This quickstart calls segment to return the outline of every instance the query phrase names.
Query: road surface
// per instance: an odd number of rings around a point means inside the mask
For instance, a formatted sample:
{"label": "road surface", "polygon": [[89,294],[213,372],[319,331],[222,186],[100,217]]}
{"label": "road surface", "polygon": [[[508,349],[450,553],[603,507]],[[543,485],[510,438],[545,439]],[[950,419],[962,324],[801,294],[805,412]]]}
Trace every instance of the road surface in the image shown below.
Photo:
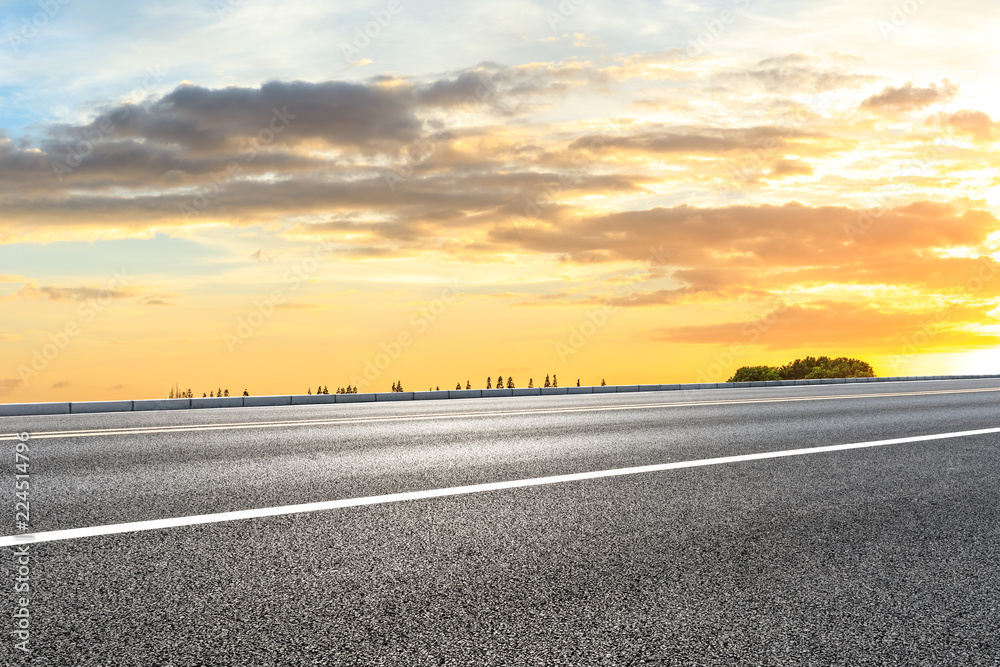
{"label": "road surface", "polygon": [[[2,418],[4,487],[14,489],[16,433],[29,433],[30,517],[30,662],[26,661],[9,624],[0,651],[0,664],[69,665],[734,665],[1000,665],[1000,381],[988,380],[821,386],[39,417]],[[20,603],[14,589],[23,545],[0,549],[8,620]],[[0,511],[0,532],[9,542],[17,533],[14,494]],[[220,521],[226,511],[251,517]],[[393,496],[425,490],[427,498]]]}

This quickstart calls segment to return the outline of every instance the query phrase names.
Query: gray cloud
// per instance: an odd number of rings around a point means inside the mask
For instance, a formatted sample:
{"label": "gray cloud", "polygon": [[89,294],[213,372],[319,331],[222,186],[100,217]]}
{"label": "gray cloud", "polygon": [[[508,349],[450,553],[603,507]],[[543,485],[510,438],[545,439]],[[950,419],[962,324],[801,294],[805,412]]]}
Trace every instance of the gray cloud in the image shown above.
{"label": "gray cloud", "polygon": [[946,79],[939,85],[932,83],[926,87],[915,86],[913,82],[909,82],[899,87],[887,86],[880,92],[864,100],[861,104],[861,108],[872,110],[909,111],[921,109],[931,105],[951,101],[957,94],[959,86]]}
{"label": "gray cloud", "polygon": [[583,149],[602,150],[606,148],[644,152],[692,154],[710,154],[763,149],[774,150],[786,144],[789,139],[816,137],[820,135],[797,130],[777,127],[715,128],[665,127],[620,136],[594,135],[581,137],[570,143],[570,149]]}

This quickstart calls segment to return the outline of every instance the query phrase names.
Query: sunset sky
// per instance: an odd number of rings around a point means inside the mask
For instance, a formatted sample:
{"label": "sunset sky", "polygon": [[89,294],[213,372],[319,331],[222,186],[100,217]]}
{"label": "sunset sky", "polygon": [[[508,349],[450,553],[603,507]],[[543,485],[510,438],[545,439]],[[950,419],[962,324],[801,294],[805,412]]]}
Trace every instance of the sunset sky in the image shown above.
{"label": "sunset sky", "polygon": [[861,357],[881,375],[1000,372],[1000,155],[1000,12],[984,0],[934,1],[486,1],[397,0],[294,3],[230,0],[140,3],[50,0],[0,5],[0,402],[161,397],[176,383],[200,394],[219,387],[255,395],[358,384],[360,391],[385,391],[398,379],[408,391],[512,375],[519,387],[555,372],[562,384],[724,381],[741,365],[781,364],[805,354]]}

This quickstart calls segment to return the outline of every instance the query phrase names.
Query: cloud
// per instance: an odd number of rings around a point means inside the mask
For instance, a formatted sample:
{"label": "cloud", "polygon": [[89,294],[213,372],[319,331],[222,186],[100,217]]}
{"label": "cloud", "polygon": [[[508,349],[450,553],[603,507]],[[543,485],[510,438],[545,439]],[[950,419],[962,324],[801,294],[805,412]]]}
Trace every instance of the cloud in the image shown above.
{"label": "cloud", "polygon": [[971,110],[962,110],[951,114],[941,114],[937,117],[942,124],[968,135],[981,142],[995,141],[1000,135],[1000,123],[994,122],[990,116],[984,112]]}
{"label": "cloud", "polygon": [[951,101],[957,94],[959,86],[946,79],[939,85],[932,83],[926,87],[915,86],[913,82],[909,82],[899,87],[887,86],[880,92],[864,100],[861,104],[861,108],[876,111],[900,111],[904,112],[922,109],[931,105]]}
{"label": "cloud", "polygon": [[757,271],[766,268],[817,266],[836,266],[880,257],[884,253],[978,244],[1000,227],[1000,221],[988,212],[974,209],[963,210],[956,205],[920,202],[884,211],[880,209],[869,211],[837,206],[812,207],[793,202],[779,206],[774,205],[715,207],[681,206],[609,213],[528,228],[509,225],[496,227],[489,236],[497,243],[527,251],[560,254],[572,262],[583,253],[603,252],[604,261],[647,261],[651,247],[663,246],[671,255],[671,264],[697,268],[724,268],[740,266]]}
{"label": "cloud", "polygon": [[49,388],[52,389],[59,389],[63,388],[68,387],[70,383],[67,381],[59,381],[54,384]]}
{"label": "cloud", "polygon": [[839,89],[850,89],[877,80],[876,76],[854,72],[837,64],[826,62],[822,59],[802,54],[790,54],[763,60],[750,67],[720,71],[711,75],[710,80],[717,89],[735,92],[739,91],[764,90],[769,92],[786,94],[799,92],[822,93]]}
{"label": "cloud", "polygon": [[889,310],[856,303],[823,300],[806,305],[796,305],[772,311],[759,318],[733,323],[662,328],[648,332],[646,337],[665,342],[714,345],[758,344],[769,350],[816,349],[820,353],[836,353],[846,347],[880,351],[884,353],[898,352],[907,341],[904,335],[916,331],[923,331],[928,335],[924,351],[939,351],[997,346],[1000,337],[971,330],[966,327],[984,320],[988,309],[957,306],[940,311]]}
{"label": "cloud", "polygon": [[12,295],[14,297],[39,298],[57,301],[69,300],[76,301],[81,301],[93,299],[121,299],[130,297],[134,294],[134,290],[124,289],[111,289],[91,287],[69,287],[25,285],[22,289]]}
{"label": "cloud", "polygon": [[22,380],[14,378],[0,378],[0,395],[8,395],[22,384]]}
{"label": "cloud", "polygon": [[282,144],[317,139],[334,146],[361,146],[390,143],[398,144],[415,140],[420,135],[421,124],[414,113],[415,97],[411,86],[392,87],[333,81],[314,83],[299,81],[271,81],[258,88],[237,88],[212,89],[191,85],[183,85],[156,101],[141,105],[129,105],[104,111],[83,132],[100,133],[103,127],[114,127],[115,137],[138,138],[164,145],[174,145],[197,151],[206,151],[229,147],[253,136]]}
{"label": "cloud", "polygon": [[809,164],[799,160],[790,160],[785,159],[777,161],[773,164],[769,175],[773,177],[778,176],[813,175],[814,171]]}
{"label": "cloud", "polygon": [[709,154],[766,149],[775,150],[785,145],[788,139],[815,138],[817,134],[778,127],[750,127],[746,128],[659,128],[620,136],[598,135],[585,135],[570,143],[569,149],[588,149],[594,151],[613,149],[647,153],[677,153],[686,155]]}
{"label": "cloud", "polygon": [[137,301],[138,304],[148,306],[166,306],[175,305],[171,300],[180,296],[179,294],[173,293],[157,293],[144,296]]}

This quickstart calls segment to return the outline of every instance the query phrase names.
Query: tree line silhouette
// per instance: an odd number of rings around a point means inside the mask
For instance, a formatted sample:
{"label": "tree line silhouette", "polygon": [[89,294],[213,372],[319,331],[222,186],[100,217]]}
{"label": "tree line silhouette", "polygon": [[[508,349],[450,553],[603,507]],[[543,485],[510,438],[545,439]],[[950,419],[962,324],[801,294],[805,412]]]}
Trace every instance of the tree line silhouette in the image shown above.
{"label": "tree line silhouette", "polygon": [[[183,390],[176,384],[170,388],[168,398],[194,398],[195,394],[190,388]],[[515,389],[516,385],[513,376],[509,376],[506,380],[499,374],[496,379],[496,388]],[[203,393],[201,397],[230,397],[229,389],[220,388]],[[330,395],[328,385],[318,385],[314,393],[311,387],[307,388],[307,395]],[[358,386],[347,385],[336,389],[335,394],[358,394]],[[543,387],[559,387],[556,373],[550,376],[546,375]],[[392,383],[391,392],[404,392],[402,382],[398,380]],[[493,377],[486,377],[486,389],[493,389]],[[533,378],[529,378],[527,388],[534,388]],[[472,390],[471,382],[467,380],[464,389]],[[457,382],[455,390],[463,390],[461,382]],[[245,388],[242,395],[247,398],[250,394]],[[429,388],[428,391],[440,390],[439,385],[435,388]],[[576,379],[576,386],[581,386],[580,379]],[[600,386],[607,386],[603,378]]]}
{"label": "tree line silhouette", "polygon": [[[194,392],[189,388],[182,391],[176,383],[171,388],[167,397],[171,399],[178,398],[195,398]],[[230,393],[228,389],[222,389],[221,387],[215,390],[211,390],[207,393],[203,392],[201,397],[229,397]],[[242,396],[249,396],[249,392],[245,389]]]}

